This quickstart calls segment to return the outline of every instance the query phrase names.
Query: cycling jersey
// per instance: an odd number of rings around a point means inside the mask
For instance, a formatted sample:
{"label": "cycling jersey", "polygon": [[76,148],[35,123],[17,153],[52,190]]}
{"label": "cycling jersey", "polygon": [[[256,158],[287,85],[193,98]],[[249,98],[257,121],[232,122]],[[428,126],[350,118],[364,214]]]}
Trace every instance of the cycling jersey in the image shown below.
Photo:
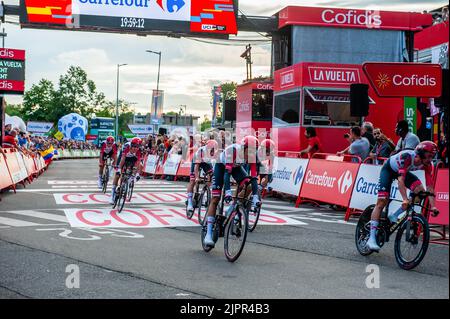
{"label": "cycling jersey", "polygon": [[100,156],[102,160],[104,160],[108,157],[112,158],[112,157],[116,155],[118,151],[117,144],[115,144],[115,143],[110,146],[105,142],[103,142],[101,146]]}
{"label": "cycling jersey", "polygon": [[224,164],[226,169],[229,171],[236,167],[240,167],[248,165],[248,170],[251,177],[257,177],[258,173],[257,165],[259,161],[256,155],[251,163],[247,163],[244,158],[244,154],[243,147],[238,144],[232,144],[224,149],[219,158],[220,163]]}
{"label": "cycling jersey", "polygon": [[190,176],[191,180],[195,178],[195,165],[197,164],[199,165],[201,170],[206,174],[210,173],[212,171],[211,156],[208,156],[206,146],[204,146],[200,148],[194,153],[193,158],[191,164]]}
{"label": "cycling jersey", "polygon": [[142,156],[141,150],[139,149],[134,153],[131,152],[131,148],[129,147],[128,147],[124,149],[121,155],[124,156],[125,160],[124,168],[125,167],[132,167],[136,166],[136,164],[140,163]]}

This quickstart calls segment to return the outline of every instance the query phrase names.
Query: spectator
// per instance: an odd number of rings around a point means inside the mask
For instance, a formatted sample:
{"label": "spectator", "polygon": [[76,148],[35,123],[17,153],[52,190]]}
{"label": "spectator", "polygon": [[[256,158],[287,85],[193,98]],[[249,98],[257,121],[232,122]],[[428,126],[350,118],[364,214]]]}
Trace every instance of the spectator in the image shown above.
{"label": "spectator", "polygon": [[315,153],[320,152],[322,148],[319,138],[317,136],[316,131],[314,127],[307,127],[305,133],[305,135],[308,140],[308,147],[300,152],[300,154],[303,154],[308,153],[310,158]]}
{"label": "spectator", "polygon": [[401,137],[400,138],[395,149],[393,153],[397,153],[406,149],[413,150],[416,148],[416,147],[420,142],[419,138],[414,134],[410,132],[409,133],[409,128],[408,123],[406,120],[402,120],[397,123],[395,131],[397,136]]}
{"label": "spectator", "polygon": [[373,124],[370,122],[364,122],[361,128],[361,136],[365,138],[369,141],[371,150],[373,148],[376,142],[373,134],[374,128]]}
{"label": "spectator", "polygon": [[371,151],[369,156],[373,159],[375,164],[378,164],[377,158],[381,157],[385,158],[389,158],[391,153],[395,147],[394,143],[383,134],[381,129],[380,128],[376,128],[373,133],[376,142],[374,146]]}
{"label": "spectator", "polygon": [[361,128],[357,126],[353,126],[350,131],[350,135],[352,142],[350,146],[345,150],[337,153],[340,157],[346,153],[360,157],[363,162],[369,155],[370,147],[369,141],[365,138],[361,136]]}

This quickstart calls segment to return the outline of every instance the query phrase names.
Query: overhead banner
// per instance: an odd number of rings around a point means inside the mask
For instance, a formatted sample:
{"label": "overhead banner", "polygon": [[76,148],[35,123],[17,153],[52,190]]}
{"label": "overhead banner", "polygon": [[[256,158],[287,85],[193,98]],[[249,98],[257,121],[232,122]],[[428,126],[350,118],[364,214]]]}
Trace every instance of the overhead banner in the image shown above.
{"label": "overhead banner", "polygon": [[154,90],[153,89],[151,110],[152,118],[157,119],[161,118],[162,114],[163,114],[164,100],[164,91],[160,90]]}
{"label": "overhead banner", "polygon": [[17,94],[22,95],[25,89],[25,51],[23,50],[10,49],[4,48],[0,48],[0,94]]}
{"label": "overhead banner", "polygon": [[20,21],[22,27],[38,27],[47,28],[64,27],[68,29],[91,29],[95,27],[97,31],[111,31],[137,33],[142,32],[160,32],[227,34],[237,34],[237,27],[233,0],[211,0],[207,1],[201,0],[20,0],[22,11]]}
{"label": "overhead banner", "polygon": [[40,122],[28,121],[27,124],[27,131],[33,133],[45,133],[49,132],[52,128],[54,124],[50,122]]}
{"label": "overhead banner", "polygon": [[150,134],[153,134],[153,126],[151,125],[135,125],[129,124],[128,126],[131,132],[137,136],[140,137],[146,137]]}
{"label": "overhead banner", "polygon": [[307,159],[290,158],[280,157],[275,157],[274,161],[273,170],[273,180],[271,186],[275,191],[296,196],[298,196],[300,191],[308,164],[309,160]]}
{"label": "overhead banner", "polygon": [[378,96],[383,97],[440,97],[442,93],[442,70],[441,66],[437,64],[421,63],[381,63],[372,62],[363,64],[363,69],[371,84]]}

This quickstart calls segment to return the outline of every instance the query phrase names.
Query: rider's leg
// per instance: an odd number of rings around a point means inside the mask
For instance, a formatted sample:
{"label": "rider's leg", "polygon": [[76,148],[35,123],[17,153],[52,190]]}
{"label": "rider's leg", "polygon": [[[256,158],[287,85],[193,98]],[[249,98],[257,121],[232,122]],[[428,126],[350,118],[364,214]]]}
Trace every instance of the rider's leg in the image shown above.
{"label": "rider's leg", "polygon": [[120,176],[120,171],[119,171],[115,174],[112,187],[111,198],[110,204],[114,204],[116,192],[116,190]]}
{"label": "rider's leg", "polygon": [[188,204],[188,210],[193,210],[193,202],[192,204],[193,191],[195,183],[195,174],[194,172],[195,166],[194,162],[192,162],[191,167],[190,176],[190,180],[187,188]]}
{"label": "rider's leg", "polygon": [[98,187],[101,188],[102,186],[102,181],[103,171],[105,163],[105,162],[101,160],[99,166],[98,183]]}
{"label": "rider's leg", "polygon": [[208,212],[206,217],[207,227],[207,233],[204,240],[204,244],[210,246],[214,246],[214,242],[212,238],[213,224],[214,226],[216,210],[220,200],[221,192],[223,186],[224,178],[225,167],[222,163],[217,163],[214,169],[214,173],[212,189],[212,197],[211,202],[208,208]]}
{"label": "rider's leg", "polygon": [[[425,191],[425,189],[418,177],[410,172],[409,171],[406,175],[405,180],[405,186],[409,189],[416,194],[420,192]],[[402,208],[401,206],[397,211],[389,215],[388,217],[392,223],[396,223],[401,215],[405,212]],[[415,201],[416,203],[420,202],[420,198],[416,198]]]}

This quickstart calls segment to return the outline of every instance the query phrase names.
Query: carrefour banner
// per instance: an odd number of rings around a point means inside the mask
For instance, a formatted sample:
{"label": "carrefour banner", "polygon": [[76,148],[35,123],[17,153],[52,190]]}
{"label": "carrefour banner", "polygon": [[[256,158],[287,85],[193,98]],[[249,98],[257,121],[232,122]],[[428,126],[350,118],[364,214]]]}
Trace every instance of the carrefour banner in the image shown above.
{"label": "carrefour banner", "polygon": [[278,192],[298,196],[308,164],[309,160],[307,159],[289,158],[279,157],[275,157],[274,161],[273,174],[273,182],[271,183],[272,189]]}
{"label": "carrefour banner", "polygon": [[133,125],[129,124],[128,126],[131,132],[139,137],[145,137],[149,135],[147,134],[153,134],[153,127],[150,125]]}
{"label": "carrefour banner", "polygon": [[[377,202],[379,186],[379,178],[382,166],[378,166],[366,164],[361,164],[354,186],[349,208],[363,210],[369,206]],[[398,188],[398,183],[396,179],[392,185],[390,193],[392,198],[398,201],[392,201],[388,211],[394,211],[399,208],[401,204],[402,198]],[[423,185],[425,185],[425,175],[424,171],[413,171],[412,173],[419,177]],[[409,189],[407,193],[409,194]]]}
{"label": "carrefour banner", "polygon": [[53,123],[49,122],[38,122],[28,121],[27,124],[27,131],[33,133],[46,133],[50,131],[53,126]]}

